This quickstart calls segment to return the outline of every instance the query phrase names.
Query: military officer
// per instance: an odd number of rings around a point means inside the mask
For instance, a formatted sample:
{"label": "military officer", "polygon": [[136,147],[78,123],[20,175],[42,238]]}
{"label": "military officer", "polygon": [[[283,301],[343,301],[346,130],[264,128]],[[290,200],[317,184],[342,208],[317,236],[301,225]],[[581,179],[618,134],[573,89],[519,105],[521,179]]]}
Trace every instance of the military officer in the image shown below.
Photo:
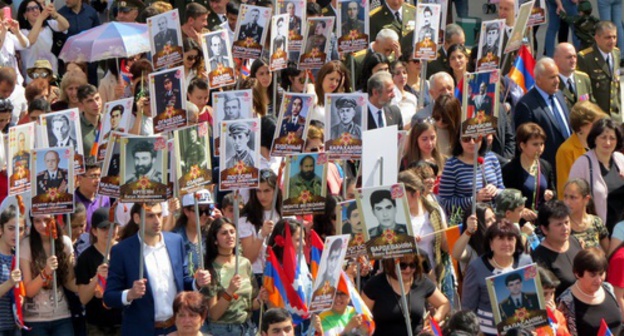
{"label": "military officer", "polygon": [[164,88],[164,93],[163,97],[161,101],[161,106],[162,110],[158,112],[164,111],[167,107],[172,106],[176,109],[181,109],[181,103],[179,99],[180,95],[179,89],[174,89],[172,80],[169,74],[166,74],[163,82]]}
{"label": "military officer", "polygon": [[396,200],[392,198],[391,191],[386,189],[379,189],[370,194],[370,205],[379,225],[373,228],[369,229],[369,236],[371,240],[382,235],[385,230],[391,230],[395,232],[395,234],[407,234],[407,225],[405,224],[396,223],[396,215],[397,211],[396,206]]}
{"label": "military officer", "polygon": [[559,70],[559,89],[563,94],[567,106],[569,110],[579,101],[589,100],[595,103],[593,96],[590,77],[582,71],[575,70],[577,66],[577,55],[574,46],[569,43],[565,42],[559,44],[555,49],[553,58]]}
{"label": "military officer", "polygon": [[416,7],[407,3],[403,0],[387,0],[385,4],[374,9],[370,13],[370,37],[376,36],[384,28],[388,27],[394,30],[403,37],[415,29],[415,23]]}
{"label": "military officer", "polygon": [[308,38],[308,40],[306,44],[306,48],[305,53],[309,53],[315,48],[317,48],[319,52],[325,52],[325,47],[327,38],[324,34],[326,26],[326,21],[317,21],[314,27],[314,34]]}
{"label": "military officer", "polygon": [[153,182],[162,183],[162,172],[158,171],[156,165],[155,167],[157,154],[152,143],[148,141],[140,141],[136,143],[132,149],[132,155],[134,162],[134,176],[127,180],[126,183],[132,183],[137,182],[143,175]]}
{"label": "military officer", "polygon": [[197,128],[189,128],[189,143],[184,151],[184,156],[181,161],[182,161],[182,169],[185,175],[188,173],[193,165],[197,165],[201,169],[207,169],[206,162],[205,150],[200,141],[197,132]]}
{"label": "military officer", "polygon": [[21,132],[17,135],[18,145],[18,152],[14,154],[12,162],[13,162],[13,166],[14,170],[17,166],[22,166],[29,170],[30,154],[26,147],[25,133]]}
{"label": "military officer", "polygon": [[617,40],[617,30],[615,25],[609,21],[601,21],[596,26],[595,41],[595,45],[578,53],[578,69],[588,74],[591,81],[591,88],[595,99],[600,108],[618,122],[618,124],[622,122],[622,114],[620,110],[620,93],[619,70],[620,50],[615,47]]}
{"label": "military officer", "polygon": [[301,18],[296,15],[295,12],[295,4],[292,2],[288,2],[286,6],[286,11],[289,15],[289,32],[291,32],[298,36],[301,36],[301,28],[302,22]]}
{"label": "military officer", "polygon": [[208,23],[207,27],[210,31],[214,31],[219,30],[222,23],[227,21],[226,14],[226,7],[229,0],[209,0],[209,6],[210,12],[207,19]]}
{"label": "military officer", "polygon": [[315,174],[315,160],[313,156],[307,155],[300,160],[300,169],[299,173],[292,177],[289,184],[289,189],[291,197],[298,197],[303,192],[307,190],[313,195],[320,196],[322,189],[322,179]]}
{"label": "military officer", "polygon": [[37,175],[37,195],[43,195],[51,188],[58,188],[58,192],[63,193],[67,191],[68,183],[68,173],[66,169],[62,169],[58,167],[60,160],[58,153],[53,150],[51,150],[45,153],[44,158],[46,168],[47,169]]}
{"label": "military officer", "polygon": [[229,125],[228,132],[229,137],[234,149],[234,154],[227,153],[232,156],[226,160],[226,168],[231,168],[235,166],[241,161],[246,166],[251,167],[255,166],[254,156],[252,151],[249,147],[249,142],[251,130],[250,131],[249,125],[243,122],[237,122]]}
{"label": "military officer", "polygon": [[300,97],[294,97],[290,106],[290,115],[284,117],[280,133],[280,137],[286,136],[288,132],[294,132],[298,137],[302,137],[306,121],[304,117],[300,115],[303,107],[303,99]]}
{"label": "military officer", "polygon": [[365,33],[365,26],[363,21],[358,19],[358,15],[359,7],[358,3],[355,1],[350,1],[347,6],[347,18],[343,24],[342,22],[342,35],[346,35],[350,33],[350,31],[354,30],[360,33]]}
{"label": "military officer", "polygon": [[178,46],[178,41],[177,30],[168,28],[167,23],[167,18],[163,16],[163,17],[158,18],[157,24],[159,31],[154,37],[155,50],[158,52],[162,51],[166,46],[173,47]]}
{"label": "military officer", "polygon": [[[425,7],[423,11],[423,21],[424,25],[420,28],[418,41],[423,42],[425,38],[433,39],[435,35],[435,30],[436,29],[431,26],[431,19],[433,15],[432,11],[430,7]],[[438,41],[432,41],[435,43]]]}
{"label": "military officer", "polygon": [[331,139],[336,139],[341,137],[345,133],[351,134],[353,139],[361,139],[362,135],[362,131],[360,125],[357,124],[354,119],[356,112],[355,107],[356,109],[357,104],[355,100],[350,98],[342,97],[336,101],[336,106],[338,113],[339,119],[339,123],[331,127]]}
{"label": "military officer", "polygon": [[257,23],[260,15],[260,11],[255,8],[248,13],[251,17],[251,21],[241,26],[241,28],[239,36],[239,40],[244,40],[248,38],[252,38],[256,42],[260,43],[263,32],[263,27]]}
{"label": "military officer", "polygon": [[345,62],[345,66],[349,69],[351,69],[351,62],[353,62],[353,77],[352,79],[353,83],[357,83],[357,77],[361,73],[363,62],[367,55],[374,52],[381,53],[388,57],[389,57],[394,53],[396,60],[400,55],[402,50],[399,41],[399,35],[395,30],[388,28],[384,28],[376,35],[375,39],[366,50],[361,50],[347,56]]}
{"label": "military officer", "polygon": [[230,67],[230,60],[226,53],[224,46],[224,42],[218,34],[216,34],[209,37],[209,44],[210,48],[209,52],[210,56],[209,60],[211,71],[214,71],[220,63],[224,67]]}

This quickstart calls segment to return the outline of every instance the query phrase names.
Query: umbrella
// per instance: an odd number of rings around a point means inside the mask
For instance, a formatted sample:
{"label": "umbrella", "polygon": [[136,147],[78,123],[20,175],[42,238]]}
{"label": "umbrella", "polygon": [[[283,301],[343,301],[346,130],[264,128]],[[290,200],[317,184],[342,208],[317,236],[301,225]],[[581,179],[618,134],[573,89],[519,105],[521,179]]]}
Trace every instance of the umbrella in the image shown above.
{"label": "umbrella", "polygon": [[150,51],[149,36],[147,24],[110,22],[93,28],[68,38],[60,53],[59,58],[67,62],[94,62],[114,58],[126,58],[141,53]]}

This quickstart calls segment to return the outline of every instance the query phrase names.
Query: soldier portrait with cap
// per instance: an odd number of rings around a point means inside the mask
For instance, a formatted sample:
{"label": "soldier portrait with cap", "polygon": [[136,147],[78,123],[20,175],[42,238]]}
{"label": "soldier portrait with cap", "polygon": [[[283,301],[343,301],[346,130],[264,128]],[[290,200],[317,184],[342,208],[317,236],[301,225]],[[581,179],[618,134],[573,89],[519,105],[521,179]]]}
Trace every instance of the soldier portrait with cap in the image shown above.
{"label": "soldier portrait with cap", "polygon": [[239,162],[246,166],[251,167],[255,166],[254,152],[250,147],[250,139],[251,129],[248,123],[243,121],[238,122],[234,122],[230,124],[227,130],[228,138],[227,140],[229,147],[233,148],[233,152],[226,154],[227,158],[226,163],[226,169],[235,167]]}
{"label": "soldier portrait with cap", "polygon": [[125,182],[125,184],[134,183],[143,177],[146,177],[149,181],[157,183],[162,183],[162,172],[158,170],[157,161],[157,151],[155,150],[153,142],[148,140],[138,140],[133,144],[129,153],[131,156],[131,160],[127,160],[128,163],[132,163],[133,165],[132,169],[126,168],[126,171],[133,171],[133,174]]}
{"label": "soldier portrait with cap", "polygon": [[360,9],[357,1],[349,1],[342,7],[346,8],[346,14],[343,9],[343,21],[341,25],[342,32],[341,30],[342,35],[346,35],[353,31],[363,34],[365,33],[365,25],[364,21],[359,19],[358,16]]}
{"label": "soldier portrait with cap", "polygon": [[432,27],[432,21],[433,13],[432,8],[428,6],[423,8],[422,19],[423,24],[420,28],[418,34],[418,42],[423,42],[427,38],[431,39],[435,43],[438,41],[434,40],[435,38],[436,28]]}
{"label": "soldier portrait with cap", "polygon": [[478,66],[481,66],[483,64],[495,62],[497,65],[499,62],[499,46],[501,42],[500,39],[502,37],[501,30],[501,25],[497,22],[488,23],[485,27],[485,35],[483,38],[485,42],[481,47],[480,54],[479,52],[480,57],[478,61]]}
{"label": "soldier portrait with cap", "polygon": [[250,18],[247,23],[245,23],[241,26],[239,35],[238,40],[245,40],[249,38],[258,43],[261,43],[264,27],[259,24],[260,12],[259,8],[252,8],[245,16],[247,19],[247,14]]}
{"label": "soldier portrait with cap", "polygon": [[17,181],[25,179],[30,180],[30,160],[31,156],[26,143],[26,133],[22,131],[17,133],[17,151],[13,154],[12,161],[12,165],[13,173],[10,177],[10,186],[15,186]]}
{"label": "soldier portrait with cap", "polygon": [[179,86],[179,84],[174,86],[174,75],[171,72],[163,74],[163,91],[161,91],[160,106],[158,106],[158,112],[160,113],[168,108],[172,106],[176,110],[181,109],[181,96]]}
{"label": "soldier portrait with cap", "polygon": [[153,38],[154,42],[155,50],[158,53],[165,51],[165,47],[172,51],[172,48],[179,46],[178,31],[174,29],[168,27],[168,19],[167,14],[163,14],[156,18],[156,24],[158,28],[157,32]]}
{"label": "soldier portrait with cap", "polygon": [[346,97],[339,97],[335,103],[335,108],[338,118],[338,122],[331,127],[331,139],[339,139],[343,134],[347,133],[351,135],[352,139],[362,139],[362,127],[355,121],[355,117],[357,114],[357,103],[355,99]]}

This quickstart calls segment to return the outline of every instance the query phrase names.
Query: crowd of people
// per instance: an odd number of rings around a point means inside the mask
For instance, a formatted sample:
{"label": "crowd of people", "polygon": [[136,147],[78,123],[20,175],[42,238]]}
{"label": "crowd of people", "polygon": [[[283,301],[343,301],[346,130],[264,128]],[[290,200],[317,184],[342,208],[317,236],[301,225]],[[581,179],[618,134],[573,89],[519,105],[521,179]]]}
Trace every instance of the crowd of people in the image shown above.
{"label": "crowd of people", "polygon": [[[75,177],[74,211],[70,216],[36,215],[11,204],[0,210],[0,335],[271,335],[408,335],[439,335],[438,324],[443,335],[498,335],[496,320],[486,278],[536,263],[541,281],[540,293],[526,294],[522,306],[546,306],[554,315],[553,331],[514,329],[506,331],[511,335],[595,335],[604,323],[614,336],[624,332],[624,135],[620,82],[622,55],[616,45],[624,45],[620,3],[598,0],[600,20],[592,18],[590,1],[547,0],[548,24],[543,56],[533,49],[535,86],[526,88],[506,77],[513,67],[516,51],[502,57],[499,102],[480,91],[473,103],[499,109],[492,134],[475,137],[462,135],[462,101],[457,97],[467,73],[476,71],[476,49],[465,46],[467,32],[448,15],[436,60],[414,59],[414,33],[402,26],[415,6],[403,0],[371,1],[369,46],[352,54],[338,54],[336,35],[328,29],[329,59],[318,70],[299,70],[295,51],[284,70],[269,71],[269,44],[259,60],[213,59],[203,53],[201,34],[221,29],[229,32],[230,46],[210,40],[216,49],[231,48],[241,3],[271,8],[277,4],[267,0],[154,1],[122,0],[109,5],[106,1],[66,0],[63,4],[24,0],[17,5],[15,20],[0,11],[0,130],[5,137],[13,126],[39,122],[46,113],[78,108],[83,151],[87,157],[97,143],[104,104],[125,98],[135,98],[126,129],[117,125],[124,106],[111,110],[111,129],[133,135],[154,135],[150,100],[158,98],[143,86],[155,69],[148,54],[93,63],[64,62],[57,57],[66,39],[108,21],[145,23],[147,18],[178,8],[181,20],[184,78],[189,124],[207,122],[211,129],[217,113],[211,93],[239,89],[252,89],[252,115],[261,119],[259,188],[227,193],[218,189],[219,160],[212,156],[213,184],[197,193],[159,203],[122,203],[97,193],[102,176],[119,171],[119,166],[104,167],[90,158],[84,161],[84,173]],[[327,201],[322,214],[291,217],[282,215],[282,158],[270,155],[285,93],[312,94],[304,153],[323,152],[326,139],[326,93],[367,93],[367,101],[359,117],[367,119],[367,130],[348,120],[359,136],[366,131],[390,126],[406,132],[399,156],[397,181],[404,185],[417,253],[394,259],[347,258],[342,266],[347,276],[360,286],[361,298],[372,314],[375,328],[349,303],[350,293],[338,290],[329,310],[309,315],[275,306],[268,296],[276,290],[265,280],[269,247],[279,263],[284,263],[286,237],[310,264],[312,230],[323,239],[338,233],[336,210],[340,202],[354,199],[362,185],[360,160],[338,160],[327,163]],[[238,81],[233,87],[209,88],[206,62],[234,64]],[[497,16],[504,21],[504,45],[509,39],[517,17],[515,0],[499,0]],[[303,2],[306,17],[336,16],[337,0]],[[513,289],[523,279],[509,278],[504,281],[511,294],[508,302],[498,302],[501,316],[514,316]],[[24,329],[15,323],[14,286],[22,287]],[[295,1],[278,2],[289,13],[288,29],[301,32],[302,20],[294,14]],[[348,209],[350,231],[361,230],[361,211]],[[9,200],[7,171],[0,171],[0,198]],[[365,25],[351,13],[359,9],[357,2],[345,3],[356,31]],[[469,0],[454,0],[455,7],[458,17],[467,17]],[[463,233],[451,243],[442,231],[461,224]],[[75,139],[62,135],[57,146],[76,146]],[[226,114],[240,110],[240,102],[224,107]],[[44,189],[57,176],[48,176],[36,186]],[[58,120],[61,133],[69,131],[68,121]],[[302,137],[304,127],[293,121],[296,136]],[[355,101],[345,99],[339,105],[353,109]],[[394,139],[382,139],[387,146],[400,146]],[[18,156],[8,166],[25,159]],[[558,45],[553,38],[561,31]]]}

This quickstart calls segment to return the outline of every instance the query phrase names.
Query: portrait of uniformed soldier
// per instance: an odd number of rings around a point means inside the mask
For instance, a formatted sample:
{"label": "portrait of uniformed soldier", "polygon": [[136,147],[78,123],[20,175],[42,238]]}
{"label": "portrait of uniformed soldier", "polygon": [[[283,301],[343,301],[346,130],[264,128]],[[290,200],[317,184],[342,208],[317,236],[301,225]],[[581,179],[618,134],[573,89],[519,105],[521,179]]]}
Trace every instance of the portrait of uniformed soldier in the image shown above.
{"label": "portrait of uniformed soldier", "polygon": [[509,291],[510,295],[499,303],[499,311],[501,316],[501,320],[504,321],[509,318],[515,316],[516,310],[524,308],[528,311],[536,310],[540,309],[538,297],[536,293],[528,293],[522,291],[523,285],[523,279],[520,273],[513,273],[504,278],[505,285]]}
{"label": "portrait of uniformed soldier", "polygon": [[418,41],[423,42],[426,38],[433,39],[435,35],[435,29],[431,24],[433,13],[430,7],[425,7],[423,11],[423,15],[422,16],[424,25],[419,29]]}
{"label": "portrait of uniformed soldier", "polygon": [[43,195],[51,188],[57,188],[60,193],[66,192],[68,187],[68,170],[59,168],[60,158],[56,151],[50,150],[45,153],[44,156],[45,170],[37,174],[37,195]]}
{"label": "portrait of uniformed soldier", "polygon": [[168,21],[166,16],[162,16],[157,19],[158,32],[154,36],[154,41],[156,52],[164,50],[165,46],[173,47],[178,46],[178,42],[177,31],[174,29],[168,28]]}
{"label": "portrait of uniformed soldier", "polygon": [[396,204],[396,200],[392,198],[391,191],[383,189],[381,190],[376,190],[370,194],[370,204],[373,214],[378,222],[378,226],[368,229],[370,239],[376,238],[382,235],[385,230],[391,230],[395,232],[395,234],[407,234],[407,225],[398,223],[396,221],[396,215],[397,211]]}
{"label": "portrait of uniformed soldier", "polygon": [[334,240],[330,246],[324,271],[319,275],[321,279],[317,282],[317,286],[313,291],[317,295],[329,294],[333,292],[338,282],[338,278],[340,274],[339,270],[343,268],[340,264],[340,258],[342,250],[342,239],[339,238]]}
{"label": "portrait of uniformed soldier", "polygon": [[301,137],[302,136],[306,121],[304,117],[300,115],[303,108],[303,99],[300,97],[294,97],[291,102],[284,116],[280,133],[280,137],[286,136],[290,132],[294,132],[297,136]]}
{"label": "portrait of uniformed soldier", "polygon": [[189,172],[191,167],[195,165],[201,169],[207,169],[207,159],[205,153],[205,147],[201,143],[198,134],[197,128],[193,127],[188,129],[187,133],[188,133],[187,143],[182,144],[184,148],[183,152],[183,156],[181,160],[182,170],[185,175]]}
{"label": "portrait of uniformed soldier", "polygon": [[325,21],[316,21],[314,27],[313,34],[309,35],[308,41],[307,41],[305,53],[309,53],[315,48],[317,48],[319,52],[324,52],[327,39],[325,35],[325,31],[327,24]]}
{"label": "portrait of uniformed soldier", "polygon": [[347,221],[342,227],[342,234],[351,234],[353,238],[354,235],[363,233],[363,230],[361,220],[360,211],[357,206],[357,202],[351,202],[346,209]]}
{"label": "portrait of uniformed soldier", "polygon": [[478,61],[478,66],[484,63],[494,62],[498,63],[499,59],[499,47],[500,31],[500,27],[498,23],[491,23],[486,25],[485,36],[485,44],[481,48],[481,57]]}
{"label": "portrait of uniformed soldier", "polygon": [[174,88],[174,86],[172,78],[172,74],[168,73],[164,75],[163,86],[164,90],[163,91],[163,96],[161,99],[161,104],[158,111],[163,111],[167,108],[171,106],[175,109],[181,109],[181,97],[179,88]]}
{"label": "portrait of uniformed soldier", "polygon": [[276,33],[275,37],[273,41],[273,48],[272,52],[274,53],[279,49],[284,50],[287,40],[286,41],[286,36],[284,36],[282,32],[284,24],[284,20],[283,18],[279,18],[276,23]]}
{"label": "portrait of uniformed soldier", "polygon": [[250,11],[248,15],[251,17],[250,21],[242,25],[240,31],[239,40],[244,40],[250,38],[259,43],[261,39],[263,32],[264,27],[258,23],[259,17],[260,17],[260,13],[259,9],[255,8]]}
{"label": "portrait of uniformed soldier", "polygon": [[50,121],[50,126],[53,136],[49,137],[49,141],[50,147],[72,147],[77,152],[77,142],[75,138],[76,137],[72,137],[69,119],[66,115],[54,115]]}
{"label": "portrait of uniformed soldier", "polygon": [[110,117],[110,130],[104,135],[104,139],[108,139],[113,131],[121,132],[125,132],[125,129],[121,127],[120,126],[121,121],[123,114],[125,110],[124,106],[120,104],[116,105],[111,109],[109,113]]}
{"label": "portrait of uniformed soldier", "polygon": [[337,112],[339,122],[332,126],[331,131],[331,139],[336,139],[341,137],[345,133],[350,133],[353,139],[361,139],[362,135],[361,127],[355,121],[356,110],[357,104],[355,99],[344,97],[337,99],[335,105]]}
{"label": "portrait of uniformed soldier", "polygon": [[225,44],[222,38],[217,34],[209,37],[209,61],[211,70],[215,70],[220,63],[223,67],[227,68],[231,66],[230,60],[224,47]]}
{"label": "portrait of uniformed soldier", "polygon": [[15,172],[17,167],[22,167],[27,170],[29,170],[30,160],[30,153],[26,145],[26,138],[25,133],[21,132],[17,136],[17,151],[14,155],[12,161],[14,172]]}
{"label": "portrait of uniformed soldier", "polygon": [[132,148],[131,152],[134,165],[134,176],[132,176],[124,183],[133,183],[138,181],[141,177],[145,176],[149,180],[153,182],[162,183],[162,172],[157,170],[156,163],[157,154],[155,149],[153,143],[149,141],[142,140],[136,142]]}
{"label": "portrait of uniformed soldier", "polygon": [[241,113],[240,115],[241,105],[240,99],[236,96],[232,95],[225,95],[224,100],[224,120],[234,120],[241,119]]}
{"label": "portrait of uniformed soldier", "polygon": [[300,168],[298,173],[294,176],[290,178],[289,187],[289,198],[298,197],[303,192],[307,190],[313,195],[320,196],[322,189],[322,178],[316,175],[315,170],[316,162],[314,156],[308,155],[302,158],[299,164]]}
{"label": "portrait of uniformed soldier", "polygon": [[344,35],[349,34],[353,30],[354,30],[360,33],[364,33],[365,27],[364,21],[358,19],[359,6],[356,1],[350,1],[347,5],[347,14],[346,18],[342,24],[342,34]]}
{"label": "portrait of uniformed soldier", "polygon": [[295,14],[295,5],[293,2],[289,2],[286,6],[286,11],[289,15],[289,32],[294,32],[294,34],[300,36],[301,34],[302,21],[300,17],[296,15]]}
{"label": "portrait of uniformed soldier", "polygon": [[228,136],[234,149],[234,153],[228,153],[229,157],[226,162],[226,168],[231,168],[235,166],[241,161],[246,166],[253,167],[255,164],[253,152],[249,145],[251,130],[248,124],[244,122],[237,122],[229,125],[228,130]]}

